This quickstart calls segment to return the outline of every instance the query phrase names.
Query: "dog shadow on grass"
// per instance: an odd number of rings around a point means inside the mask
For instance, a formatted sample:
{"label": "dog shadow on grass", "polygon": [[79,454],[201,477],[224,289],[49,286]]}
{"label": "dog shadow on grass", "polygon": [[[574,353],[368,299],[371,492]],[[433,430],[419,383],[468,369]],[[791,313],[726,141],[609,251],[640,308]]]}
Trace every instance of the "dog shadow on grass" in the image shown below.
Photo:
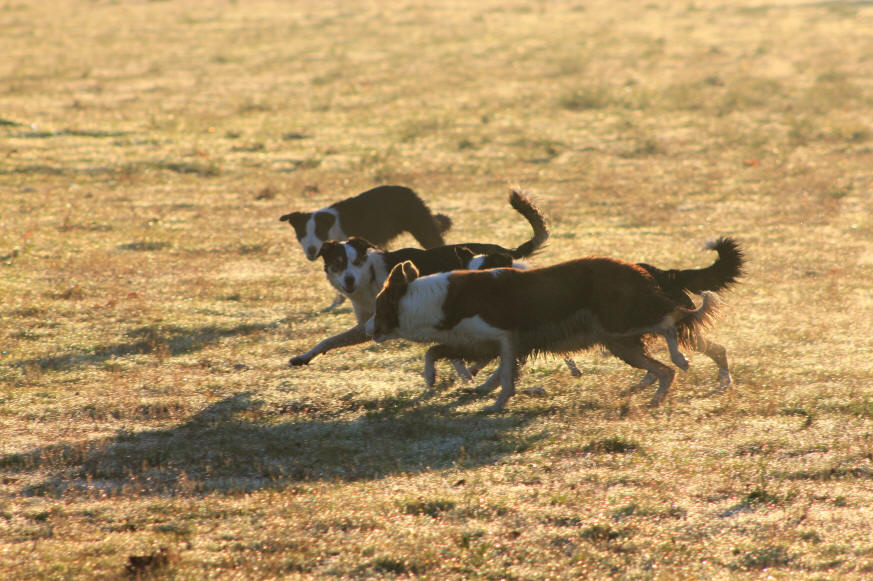
{"label": "dog shadow on grass", "polygon": [[272,409],[246,392],[215,402],[176,427],[139,432],[121,432],[111,437],[46,445],[23,453],[0,456],[0,473],[5,483],[22,482],[18,494],[58,496],[68,494],[149,495],[191,495],[244,492],[267,488],[280,490],[311,481],[354,481],[457,467],[465,468],[492,463],[503,457],[526,449],[542,436],[524,433],[535,412],[492,416],[475,413],[457,413],[445,406],[399,398],[350,404],[345,410],[322,413],[309,404],[294,404]]}
{"label": "dog shadow on grass", "polygon": [[97,346],[87,351],[75,351],[49,356],[10,362],[12,367],[35,368],[42,370],[64,370],[80,367],[101,365],[115,358],[147,354],[170,357],[199,351],[226,338],[274,332],[288,326],[289,320],[283,319],[274,322],[258,324],[242,324],[230,327],[210,326],[187,328],[171,325],[151,325],[128,330],[125,334],[129,341]]}

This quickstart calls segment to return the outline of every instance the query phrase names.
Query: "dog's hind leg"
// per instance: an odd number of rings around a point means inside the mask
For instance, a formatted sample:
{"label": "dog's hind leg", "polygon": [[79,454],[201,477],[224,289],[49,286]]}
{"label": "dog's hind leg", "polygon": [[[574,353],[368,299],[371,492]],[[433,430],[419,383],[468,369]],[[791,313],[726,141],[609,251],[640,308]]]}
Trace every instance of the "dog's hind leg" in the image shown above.
{"label": "dog's hind leg", "polygon": [[467,393],[483,394],[487,394],[493,391],[501,383],[500,368],[499,366],[488,378],[484,383],[472,388],[465,388],[463,391]]}
{"label": "dog's hind leg", "polygon": [[647,372],[645,376],[636,384],[629,388],[629,392],[632,393],[643,389],[655,383],[658,379],[653,373]]}
{"label": "dog's hind leg", "polygon": [[659,381],[659,388],[648,405],[655,407],[661,404],[667,395],[675,377],[675,371],[647,355],[640,337],[610,342],[607,346],[612,353],[625,362],[634,367],[645,370]]}
{"label": "dog's hind leg", "polygon": [[691,346],[694,350],[702,353],[706,355],[714,361],[718,367],[718,384],[717,389],[720,390],[727,388],[732,384],[732,379],[730,371],[725,347],[713,341],[707,339],[696,333],[692,340]]}
{"label": "dog's hind leg", "polygon": [[449,359],[461,379],[466,382],[472,381],[473,376],[464,363],[459,357],[459,353],[454,349],[445,344],[441,344],[430,347],[425,354],[425,364],[423,374],[428,388],[434,388],[436,376],[435,364],[437,360],[444,359]]}
{"label": "dog's hind leg", "polygon": [[[732,377],[730,371],[725,347],[713,341],[707,339],[698,334],[692,335],[690,346],[694,351],[705,354],[715,362],[718,367],[718,381],[717,390],[722,390],[728,387],[732,384]],[[636,391],[653,384],[658,379],[651,373],[647,373],[640,381],[640,382],[631,388],[631,391]]]}
{"label": "dog's hind leg", "polygon": [[689,363],[685,355],[679,349],[676,329],[672,322],[663,324],[660,328],[656,329],[656,332],[665,338],[670,354],[672,362],[683,371],[687,371],[689,367]]}
{"label": "dog's hind leg", "polygon": [[482,369],[490,363],[494,359],[488,358],[484,359],[480,359],[475,361],[469,368],[470,373],[474,376],[478,374]]}
{"label": "dog's hind leg", "polygon": [[519,362],[516,358],[515,351],[510,339],[505,338],[500,341],[500,363],[497,373],[500,375],[501,391],[493,404],[483,409],[487,413],[492,413],[501,411],[507,402],[515,392],[515,383],[518,376]]}

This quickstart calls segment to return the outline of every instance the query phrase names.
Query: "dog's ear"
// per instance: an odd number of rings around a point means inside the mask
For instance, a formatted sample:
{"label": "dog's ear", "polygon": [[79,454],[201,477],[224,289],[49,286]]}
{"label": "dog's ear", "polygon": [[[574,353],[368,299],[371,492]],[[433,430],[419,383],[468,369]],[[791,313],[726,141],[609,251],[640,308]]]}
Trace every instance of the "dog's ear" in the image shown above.
{"label": "dog's ear", "polygon": [[402,271],[402,274],[407,284],[417,279],[419,275],[419,271],[415,265],[412,261],[405,261],[399,265]]}
{"label": "dog's ear", "polygon": [[368,249],[372,248],[376,249],[376,246],[365,239],[360,237],[355,236],[351,236],[347,242],[347,244],[353,248],[357,252],[358,256],[365,256]]}
{"label": "dog's ear", "polygon": [[455,254],[458,259],[461,268],[466,268],[471,260],[474,256],[474,254],[469,248],[465,246],[455,247]]}
{"label": "dog's ear", "polygon": [[340,254],[345,255],[343,247],[343,243],[331,240],[324,241],[316,257],[322,257],[326,265],[336,256]]}
{"label": "dog's ear", "polygon": [[385,282],[380,296],[384,293],[390,293],[392,292],[401,294],[405,292],[406,287],[408,286],[403,272],[403,263],[394,266],[390,272]]}
{"label": "dog's ear", "polygon": [[394,266],[389,275],[386,282],[386,287],[389,286],[393,288],[405,288],[412,281],[416,279],[418,275],[418,271],[414,264],[410,261],[405,261]]}
{"label": "dog's ear", "polygon": [[279,218],[280,221],[287,221],[294,229],[299,239],[305,234],[306,224],[311,214],[302,212],[293,212],[284,215]]}

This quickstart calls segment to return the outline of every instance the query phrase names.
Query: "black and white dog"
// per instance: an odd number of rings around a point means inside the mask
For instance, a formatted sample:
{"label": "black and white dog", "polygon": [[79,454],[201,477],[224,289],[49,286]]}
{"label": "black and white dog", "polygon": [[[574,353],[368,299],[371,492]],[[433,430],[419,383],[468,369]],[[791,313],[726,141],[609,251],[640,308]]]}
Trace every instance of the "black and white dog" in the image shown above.
{"label": "black and white dog", "polygon": [[500,383],[503,390],[487,411],[500,411],[514,392],[519,367],[532,353],[565,353],[600,345],[630,365],[651,372],[659,381],[659,387],[650,405],[659,405],[666,396],[675,376],[674,370],[650,357],[646,351],[645,337],[656,334],[666,338],[673,363],[681,369],[688,369],[687,359],[679,350],[679,344],[688,345],[701,328],[716,315],[714,293],[704,292],[702,306],[693,311],[670,299],[643,268],[623,261],[607,258],[583,258],[546,267],[527,270],[501,268],[485,271],[457,271],[421,276],[413,262],[404,262],[393,268],[377,298],[375,314],[365,325],[365,331],[378,342],[397,337],[424,343],[438,343],[443,355],[478,360],[488,360],[500,356],[500,364],[494,378],[476,390],[487,393]]}
{"label": "black and white dog", "polygon": [[405,261],[411,261],[421,273],[429,274],[459,269],[477,269],[511,265],[516,260],[527,258],[542,248],[549,235],[544,217],[531,201],[519,191],[513,190],[510,195],[510,205],[528,220],[533,230],[533,237],[513,250],[496,244],[480,243],[469,243],[443,246],[427,250],[412,248],[382,251],[366,240],[352,236],[347,242],[324,241],[319,254],[324,260],[324,268],[327,279],[338,291],[351,300],[357,323],[354,327],[322,341],[307,352],[290,359],[289,366],[306,365],[316,356],[337,348],[366,342],[370,339],[364,331],[364,323],[374,315],[376,298],[393,266]]}
{"label": "black and white dog", "polygon": [[319,257],[322,245],[327,240],[344,241],[353,236],[364,238],[381,248],[403,232],[408,232],[426,249],[445,245],[442,235],[451,228],[451,219],[442,214],[433,214],[415,192],[407,187],[392,185],[382,185],[368,190],[356,196],[338,202],[314,212],[291,212],[280,217],[280,221],[286,221],[294,228],[296,236],[309,260],[314,261]]}
{"label": "black and white dog", "polygon": [[[403,232],[408,232],[426,249],[445,245],[442,235],[452,226],[451,219],[443,214],[433,214],[417,194],[409,188],[395,185],[384,185],[373,188],[362,193],[313,212],[291,212],[280,217],[280,221],[286,221],[292,226],[308,260],[313,261],[319,257],[323,243],[328,240],[344,241],[353,236],[365,238],[377,246],[383,247]],[[344,302],[344,296],[340,293],[326,311]]]}

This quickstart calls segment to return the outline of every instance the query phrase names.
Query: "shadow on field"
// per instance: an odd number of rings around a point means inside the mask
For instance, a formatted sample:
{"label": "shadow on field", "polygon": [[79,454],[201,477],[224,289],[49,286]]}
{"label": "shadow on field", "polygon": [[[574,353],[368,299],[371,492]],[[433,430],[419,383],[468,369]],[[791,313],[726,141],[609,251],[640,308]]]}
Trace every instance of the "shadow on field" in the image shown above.
{"label": "shadow on field", "polygon": [[[541,437],[518,434],[536,413],[495,416],[453,413],[450,406],[432,405],[402,398],[350,404],[350,408],[321,415],[308,404],[298,404],[270,410],[245,392],[213,404],[175,428],[134,433],[122,432],[113,437],[49,445],[25,453],[0,456],[0,473],[7,484],[17,481],[17,474],[45,474],[44,481],[18,491],[24,495],[100,494],[181,495],[246,492],[263,488],[281,489],[306,481],[378,479],[392,474],[411,473],[459,466],[470,467],[492,463],[500,457],[524,450]],[[293,415],[292,420],[269,424],[270,420]],[[348,419],[351,411],[365,412]]]}
{"label": "shadow on field", "polygon": [[146,354],[154,354],[160,356],[174,356],[198,351],[224,338],[248,335],[278,328],[287,323],[287,318],[279,321],[263,324],[244,324],[226,328],[211,326],[188,329],[173,325],[163,326],[144,326],[127,332],[128,342],[100,346],[96,347],[90,352],[77,352],[11,362],[12,366],[26,368],[35,367],[41,370],[63,370],[77,367],[99,365],[115,357]]}

